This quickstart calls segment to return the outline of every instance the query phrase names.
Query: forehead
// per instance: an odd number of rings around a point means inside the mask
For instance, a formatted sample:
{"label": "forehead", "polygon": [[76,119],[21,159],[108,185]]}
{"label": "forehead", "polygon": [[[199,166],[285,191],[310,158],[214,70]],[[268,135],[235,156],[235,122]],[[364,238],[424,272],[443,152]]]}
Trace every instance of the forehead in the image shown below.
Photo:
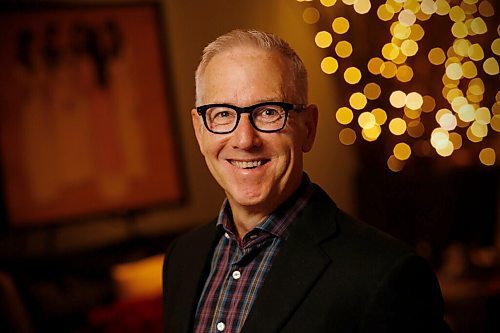
{"label": "forehead", "polygon": [[236,102],[240,103],[249,102],[256,102],[266,100],[279,99],[283,97],[283,88],[285,80],[286,66],[286,62],[278,52],[260,49],[252,46],[238,46],[224,51],[214,56],[209,62],[206,67],[201,80],[202,99],[206,102],[213,103],[225,103]]}

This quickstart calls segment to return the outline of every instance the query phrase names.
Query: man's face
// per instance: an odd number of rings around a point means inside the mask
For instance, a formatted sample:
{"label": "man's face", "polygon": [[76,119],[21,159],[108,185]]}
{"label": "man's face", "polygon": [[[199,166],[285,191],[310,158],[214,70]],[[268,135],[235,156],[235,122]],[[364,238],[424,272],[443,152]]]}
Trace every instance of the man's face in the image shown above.
{"label": "man's face", "polygon": [[[246,113],[242,115],[237,128],[230,134],[213,134],[204,127],[202,118],[197,114],[196,110],[192,110],[193,124],[200,149],[213,176],[224,190],[233,209],[243,207],[252,211],[268,214],[292,194],[299,185],[302,177],[303,163],[303,153],[311,149],[315,135],[317,116],[316,106],[310,106],[307,111],[300,113],[290,111],[287,123],[284,129],[275,133],[262,133],[253,128]],[[277,53],[261,50],[251,47],[237,47],[216,55],[209,63],[202,78],[201,104],[225,103],[243,107],[266,101],[283,101],[293,103],[298,103],[290,93],[283,91],[288,77],[286,63]],[[284,100],[287,95],[289,100]]]}

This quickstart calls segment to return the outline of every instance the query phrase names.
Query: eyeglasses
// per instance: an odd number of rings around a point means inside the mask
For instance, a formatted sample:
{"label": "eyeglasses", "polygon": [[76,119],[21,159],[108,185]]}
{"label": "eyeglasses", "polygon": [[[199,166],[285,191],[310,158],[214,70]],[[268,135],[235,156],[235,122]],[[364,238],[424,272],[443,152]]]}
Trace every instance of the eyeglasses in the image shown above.
{"label": "eyeglasses", "polygon": [[256,130],[267,133],[278,132],[284,128],[288,117],[289,111],[301,112],[306,110],[306,106],[301,104],[294,104],[282,102],[265,102],[246,107],[239,107],[228,104],[210,104],[196,107],[197,112],[201,116],[208,131],[217,134],[225,134],[233,132],[237,127],[241,118],[241,114],[248,113],[250,122]]}

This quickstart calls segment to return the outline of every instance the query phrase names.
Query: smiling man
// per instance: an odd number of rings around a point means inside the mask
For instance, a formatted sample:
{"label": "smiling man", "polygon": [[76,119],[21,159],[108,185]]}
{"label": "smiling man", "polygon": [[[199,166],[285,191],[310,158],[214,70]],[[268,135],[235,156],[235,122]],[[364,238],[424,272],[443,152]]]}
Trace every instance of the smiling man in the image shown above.
{"label": "smiling man", "polygon": [[315,138],[318,115],[317,106],[307,104],[307,74],[302,61],[286,42],[274,35],[256,31],[236,30],[220,37],[206,47],[196,73],[196,106],[191,112],[194,131],[202,154],[210,171],[227,195],[216,220],[176,239],[167,252],[164,269],[165,332],[236,332],[447,332],[448,328],[442,319],[443,305],[439,286],[429,266],[408,248],[395,240],[351,218],[341,211],[321,188],[311,182],[303,170],[303,154],[311,149]]}

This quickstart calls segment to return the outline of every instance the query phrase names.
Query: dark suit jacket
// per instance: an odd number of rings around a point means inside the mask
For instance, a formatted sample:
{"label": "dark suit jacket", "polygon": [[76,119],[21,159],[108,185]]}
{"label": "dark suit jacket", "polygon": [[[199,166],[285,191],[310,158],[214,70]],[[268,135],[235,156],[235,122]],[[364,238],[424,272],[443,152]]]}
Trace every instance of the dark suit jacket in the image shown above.
{"label": "dark suit jacket", "polygon": [[[431,269],[425,261],[414,254],[410,249],[386,235],[368,226],[354,220],[338,209],[331,199],[316,185],[310,202],[291,224],[289,237],[283,244],[259,292],[242,330],[246,333],[297,332],[377,333],[381,332],[414,333],[449,332],[443,320],[443,303],[439,286]],[[191,333],[197,303],[207,275],[213,247],[220,235],[216,230],[215,223],[211,223],[182,236],[173,242],[166,256],[163,275],[166,333]]]}

